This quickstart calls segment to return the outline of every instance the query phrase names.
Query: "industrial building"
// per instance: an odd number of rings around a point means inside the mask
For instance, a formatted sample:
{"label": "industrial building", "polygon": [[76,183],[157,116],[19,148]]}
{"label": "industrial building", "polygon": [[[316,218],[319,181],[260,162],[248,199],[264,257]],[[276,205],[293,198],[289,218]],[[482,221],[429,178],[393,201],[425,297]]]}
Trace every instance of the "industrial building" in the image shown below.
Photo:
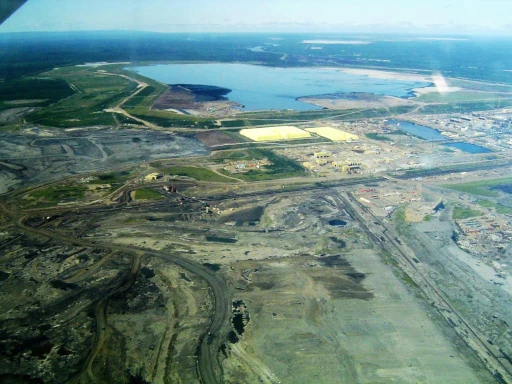
{"label": "industrial building", "polygon": [[319,159],[322,158],[327,158],[331,156],[332,156],[331,152],[325,151],[319,151],[321,152],[316,152],[314,153],[314,157]]}
{"label": "industrial building", "polygon": [[343,172],[352,173],[359,173],[362,165],[366,165],[358,161],[356,161],[348,159],[343,162],[332,162],[332,166],[336,168],[340,168]]}
{"label": "industrial building", "polygon": [[153,181],[158,179],[162,177],[162,175],[158,173],[152,173],[145,176],[145,181]]}
{"label": "industrial building", "polygon": [[289,140],[309,138],[312,137],[310,133],[296,127],[292,126],[277,126],[275,127],[256,128],[250,129],[242,129],[240,132],[241,135],[258,142],[265,141],[272,141]]}
{"label": "industrial building", "polygon": [[341,130],[330,127],[316,127],[318,128],[313,128],[305,129],[309,132],[311,132],[335,142],[354,141],[358,141],[358,136]]}
{"label": "industrial building", "polygon": [[309,170],[314,170],[316,168],[315,164],[314,164],[310,162],[304,162],[302,163],[303,167],[304,167]]}

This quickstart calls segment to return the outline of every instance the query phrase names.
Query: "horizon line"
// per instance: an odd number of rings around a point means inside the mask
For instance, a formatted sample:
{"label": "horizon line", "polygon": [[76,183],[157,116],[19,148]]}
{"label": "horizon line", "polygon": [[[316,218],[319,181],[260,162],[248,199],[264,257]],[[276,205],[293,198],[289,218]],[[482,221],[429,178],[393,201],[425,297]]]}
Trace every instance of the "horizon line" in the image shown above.
{"label": "horizon line", "polygon": [[329,34],[352,34],[373,36],[380,35],[397,35],[412,36],[416,35],[433,36],[453,36],[476,37],[505,37],[512,38],[512,34],[506,34],[493,31],[476,33],[460,32],[447,32],[441,31],[437,32],[417,31],[375,31],[371,32],[359,31],[311,31],[307,32],[295,31],[207,31],[158,31],[130,29],[84,29],[82,30],[41,30],[19,31],[0,31],[0,34],[38,34],[55,33],[59,34],[74,33],[141,33],[164,34],[229,34],[233,35],[248,34],[260,35],[271,34],[294,35]]}

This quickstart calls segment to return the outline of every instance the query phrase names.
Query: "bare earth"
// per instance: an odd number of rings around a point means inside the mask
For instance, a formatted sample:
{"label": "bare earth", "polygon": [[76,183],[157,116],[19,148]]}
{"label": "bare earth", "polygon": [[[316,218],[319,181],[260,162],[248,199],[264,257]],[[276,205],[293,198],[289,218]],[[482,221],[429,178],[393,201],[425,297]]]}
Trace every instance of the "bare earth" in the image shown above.
{"label": "bare earth", "polygon": [[396,72],[377,70],[357,68],[344,68],[342,69],[338,69],[340,72],[357,75],[364,75],[372,78],[392,80],[410,81],[414,81],[431,82],[432,80],[431,76],[427,75],[400,72]]}
{"label": "bare earth", "polygon": [[304,102],[331,109],[356,109],[361,108],[365,109],[378,108],[386,108],[400,106],[415,106],[419,103],[409,99],[405,99],[389,96],[375,96],[367,98],[363,97],[351,99],[345,98],[340,98],[333,94],[331,99],[326,95],[322,97],[315,96],[300,98],[299,100]]}

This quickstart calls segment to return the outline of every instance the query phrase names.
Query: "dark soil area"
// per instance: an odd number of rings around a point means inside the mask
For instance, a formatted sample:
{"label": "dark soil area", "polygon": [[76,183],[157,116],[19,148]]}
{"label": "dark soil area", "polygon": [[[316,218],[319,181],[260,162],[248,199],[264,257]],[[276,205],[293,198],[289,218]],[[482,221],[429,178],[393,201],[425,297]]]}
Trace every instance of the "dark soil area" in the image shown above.
{"label": "dark soil area", "polygon": [[177,86],[170,86],[165,93],[160,96],[151,108],[157,110],[174,109],[193,109],[197,107],[194,94],[190,91],[181,87]]}
{"label": "dark soil area", "polygon": [[238,225],[242,225],[243,223],[250,222],[259,222],[264,212],[264,207],[260,206],[256,206],[248,209],[239,211],[223,217],[219,221],[219,223],[234,222]]}
{"label": "dark soil area", "polygon": [[168,85],[169,86],[166,92],[160,96],[151,108],[155,110],[176,109],[202,109],[202,103],[214,101],[224,101],[229,100],[224,95],[228,94],[231,90],[224,88],[203,85],[181,84]]}
{"label": "dark soil area", "polygon": [[213,131],[211,132],[200,132],[196,134],[197,139],[199,139],[205,146],[209,147],[213,147],[228,144],[234,144],[242,142],[242,140],[238,138],[234,135],[231,135],[225,132],[219,131]]}

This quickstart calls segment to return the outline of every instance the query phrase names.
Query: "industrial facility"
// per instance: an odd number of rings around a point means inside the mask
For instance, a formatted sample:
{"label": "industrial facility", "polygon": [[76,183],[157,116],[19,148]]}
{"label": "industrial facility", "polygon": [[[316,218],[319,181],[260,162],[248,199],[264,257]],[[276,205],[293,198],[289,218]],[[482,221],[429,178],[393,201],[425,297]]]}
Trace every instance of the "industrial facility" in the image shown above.
{"label": "industrial facility", "polygon": [[314,153],[314,157],[319,159],[322,158],[328,158],[332,156],[332,153],[327,151],[319,151]]}
{"label": "industrial facility", "polygon": [[260,142],[265,141],[274,141],[289,140],[309,138],[312,137],[310,133],[296,127],[292,126],[276,126],[274,127],[257,128],[249,129],[242,129],[240,132],[241,135],[246,137],[254,141]]}
{"label": "industrial facility", "polygon": [[354,141],[358,141],[358,136],[347,132],[343,131],[330,127],[319,127],[313,128],[306,129],[306,131],[314,133],[318,135],[329,139],[335,142]]}
{"label": "industrial facility", "polygon": [[158,179],[162,177],[163,176],[159,173],[153,173],[146,175],[144,179],[146,180],[144,181],[153,181]]}

